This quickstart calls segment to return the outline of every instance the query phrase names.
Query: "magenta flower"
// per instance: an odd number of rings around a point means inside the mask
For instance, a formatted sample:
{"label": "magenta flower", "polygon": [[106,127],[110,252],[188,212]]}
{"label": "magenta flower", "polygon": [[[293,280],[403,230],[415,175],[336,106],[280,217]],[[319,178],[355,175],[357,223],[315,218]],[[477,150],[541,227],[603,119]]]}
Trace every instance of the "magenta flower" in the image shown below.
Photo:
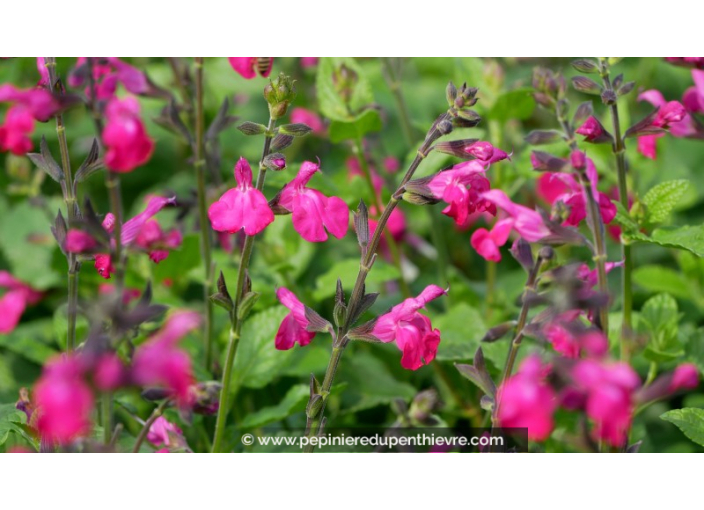
{"label": "magenta flower", "polygon": [[106,279],[110,279],[111,275],[115,272],[114,266],[112,264],[111,258],[109,254],[96,254],[94,261],[94,266],[96,270],[100,276]]}
{"label": "magenta flower", "polygon": [[514,220],[513,227],[527,242],[535,242],[549,235],[550,231],[545,225],[539,213],[526,207],[513,203],[503,191],[495,189],[484,192],[481,196],[483,199],[487,200],[503,210]]}
{"label": "magenta flower", "polygon": [[127,370],[117,354],[113,353],[106,353],[101,356],[96,363],[94,368],[93,379],[96,387],[102,391],[113,391],[125,383],[127,379]]}
{"label": "magenta flower", "polygon": [[33,145],[30,136],[34,130],[34,119],[29,111],[21,106],[13,106],[7,112],[4,123],[0,127],[0,152],[4,152],[9,151],[16,155],[24,155],[32,149]]}
{"label": "magenta flower", "polygon": [[324,134],[326,130],[325,126],[319,115],[312,111],[300,107],[292,109],[290,117],[291,123],[302,123],[307,125],[311,128],[313,133],[319,135]]}
{"label": "magenta flower", "polygon": [[173,229],[166,233],[161,228],[157,220],[151,219],[146,222],[141,228],[135,240],[136,245],[148,252],[150,258],[154,263],[158,263],[168,257],[169,251],[180,247],[183,239],[181,232],[177,229]]}
{"label": "magenta flower", "polygon": [[12,332],[19,322],[21,317],[27,306],[35,304],[42,298],[43,294],[35,290],[30,286],[12,276],[8,271],[0,271],[0,288],[4,288],[8,290],[0,299],[0,334],[6,334]]}
{"label": "magenta flower", "polygon": [[502,150],[495,147],[490,143],[485,141],[479,141],[463,149],[466,153],[474,157],[484,164],[491,164],[509,158],[508,154]]}
{"label": "magenta flower", "polygon": [[578,335],[573,333],[567,326],[574,319],[570,313],[563,315],[547,325],[543,330],[546,339],[553,347],[555,351],[568,358],[579,358],[583,353],[590,357],[602,357],[608,350],[608,339],[599,330],[590,330]]}
{"label": "magenta flower", "polygon": [[270,75],[273,65],[273,57],[228,57],[228,60],[233,69],[246,79],[252,79],[258,74],[263,77],[267,77]]}
{"label": "magenta flower", "polygon": [[105,161],[106,166],[109,170],[122,173],[131,171],[147,162],[150,158],[154,150],[155,143],[148,135],[139,114],[140,110],[138,101],[133,96],[122,99],[112,98],[106,106],[106,125],[102,134],[103,142],[106,148]]}
{"label": "magenta flower", "polygon": [[594,116],[590,116],[576,131],[576,133],[585,136],[586,141],[594,143],[602,143],[610,140],[610,137],[601,124]]}
{"label": "magenta flower", "polygon": [[573,369],[572,376],[577,386],[586,396],[586,413],[593,420],[595,425],[594,434],[597,439],[603,440],[615,447],[621,447],[626,442],[633,415],[633,394],[640,385],[639,377],[628,364],[620,362],[609,364],[593,360],[582,360]]}
{"label": "magenta flower", "polygon": [[669,392],[675,392],[684,389],[693,389],[697,387],[699,383],[699,378],[697,366],[691,363],[685,363],[675,368],[669,387]]}
{"label": "magenta flower", "polygon": [[371,332],[373,336],[386,343],[396,340],[396,345],[403,353],[400,365],[409,370],[416,370],[422,366],[428,364],[434,359],[441,339],[439,330],[432,329],[431,320],[417,312],[429,302],[445,294],[445,290],[435,285],[429,285],[415,298],[408,298],[377,319]]}
{"label": "magenta flower", "polygon": [[485,259],[490,261],[499,262],[501,259],[499,248],[506,243],[513,228],[514,223],[514,219],[505,219],[497,222],[490,232],[483,228],[477,229],[472,235],[470,241],[473,248]]}
{"label": "magenta flower", "polygon": [[246,235],[251,236],[263,231],[268,225],[274,221],[274,215],[263,193],[252,186],[252,171],[246,159],[240,158],[235,167],[234,174],[238,186],[225,192],[219,200],[210,206],[208,213],[213,229],[220,232],[236,233],[243,228]]}
{"label": "magenta flower", "polygon": [[309,68],[317,66],[319,59],[319,57],[301,57],[300,60],[301,66],[304,68]]}
{"label": "magenta flower", "polygon": [[[590,287],[594,287],[598,282],[598,274],[597,269],[590,270],[588,264],[581,264],[577,270],[577,277],[585,281]],[[605,270],[607,274],[616,267],[620,267],[624,264],[623,260],[618,262],[605,262]]]}
{"label": "magenta flower", "polygon": [[91,417],[94,401],[92,392],[83,377],[83,369],[80,360],[73,356],[61,356],[52,359],[45,366],[41,377],[35,386],[34,395],[39,415],[37,424],[38,430],[43,439],[61,444],[68,443],[78,436],[89,433],[91,429]]}
{"label": "magenta flower", "polygon": [[428,180],[426,184],[430,191],[431,196],[437,200],[441,200],[449,204],[442,213],[454,219],[457,225],[464,225],[469,214],[479,211],[488,211],[493,213],[491,204],[482,198],[481,194],[489,189],[489,182],[483,175],[486,169],[484,165],[478,161],[467,161],[454,166],[450,169],[440,172]]}
{"label": "magenta flower", "polygon": [[309,324],[305,311],[305,307],[291,291],[281,286],[276,293],[279,300],[283,305],[287,307],[290,311],[283,320],[277,332],[275,339],[275,347],[279,350],[287,350],[292,348],[296,342],[302,347],[310,343],[317,333],[306,330]]}
{"label": "magenta flower", "polygon": [[319,171],[319,165],[306,160],[301,167],[296,177],[284,187],[273,201],[276,207],[292,213],[292,220],[294,228],[304,239],[310,242],[321,242],[327,240],[326,230],[335,237],[339,239],[345,236],[349,225],[349,209],[343,200],[335,196],[327,197],[319,191],[306,187],[306,185],[313,175]]}
{"label": "magenta flower", "polygon": [[51,93],[44,89],[37,88],[25,90],[18,89],[10,84],[0,85],[0,102],[8,102],[25,110],[36,120],[43,122],[47,121],[61,109],[61,105],[54,97]]}
{"label": "magenta flower", "polygon": [[[134,67],[115,57],[93,57],[92,68],[96,100],[101,101],[111,100],[115,95],[117,87],[120,82],[128,92],[138,95],[147,94],[150,88],[146,75]],[[69,74],[68,81],[69,86],[76,88],[86,86],[85,91],[86,96],[90,98],[93,93],[89,85],[90,67],[87,57],[79,57],[75,66]]]}
{"label": "magenta flower", "polygon": [[92,236],[86,232],[78,230],[71,230],[66,234],[65,247],[66,250],[73,253],[85,253],[95,249],[98,245],[97,241]]}
{"label": "magenta flower", "polygon": [[149,429],[147,436],[147,440],[156,446],[162,446],[160,445],[170,446],[173,441],[173,435],[182,436],[183,434],[182,430],[176,425],[170,422],[162,416],[159,416],[152,424]]}
{"label": "magenta flower", "polygon": [[191,392],[188,390],[194,379],[191,368],[191,362],[188,353],[178,348],[176,344],[193,329],[197,328],[200,322],[200,317],[195,312],[181,311],[172,314],[166,321],[162,328],[145,343],[138,348],[133,359],[132,375],[133,379],[138,385],[164,387],[170,391],[180,407],[186,407],[191,405]]}
{"label": "magenta flower", "polygon": [[[678,137],[686,137],[696,134],[696,130],[695,123],[682,104],[676,101],[667,102],[661,92],[652,88],[638,95],[638,101],[646,101],[659,109],[651,121],[651,126],[663,129],[668,129],[673,136]],[[650,134],[638,137],[638,151],[646,157],[652,159],[656,159],[657,153],[657,139],[665,134],[662,133]],[[691,98],[687,101],[691,102]]]}
{"label": "magenta flower", "polygon": [[557,401],[555,393],[545,381],[545,370],[541,363],[540,358],[536,355],[531,355],[523,361],[517,373],[513,375],[497,389],[498,420],[501,427],[514,428],[528,428],[528,439],[535,441],[543,441],[549,437],[554,427],[553,415],[557,407]]}

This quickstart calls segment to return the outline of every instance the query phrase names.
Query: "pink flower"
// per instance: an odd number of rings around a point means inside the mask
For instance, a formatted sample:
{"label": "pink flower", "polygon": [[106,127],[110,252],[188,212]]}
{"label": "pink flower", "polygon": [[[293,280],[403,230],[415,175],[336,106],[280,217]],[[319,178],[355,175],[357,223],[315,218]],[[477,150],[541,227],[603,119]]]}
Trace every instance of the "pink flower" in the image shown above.
{"label": "pink flower", "polygon": [[163,386],[170,390],[180,407],[188,407],[191,403],[191,395],[189,388],[194,379],[192,374],[190,357],[188,353],[178,348],[176,344],[193,329],[197,328],[200,322],[199,316],[195,312],[181,311],[172,314],[166,321],[162,328],[145,343],[138,348],[133,359],[132,377],[136,383],[142,386]]}
{"label": "pink flower", "polygon": [[408,298],[377,319],[372,330],[371,334],[383,342],[387,343],[395,340],[397,346],[403,353],[401,364],[405,369],[414,370],[430,363],[435,357],[440,340],[440,332],[436,329],[432,329],[431,320],[417,312],[420,308],[424,308],[427,303],[445,294],[445,290],[435,285],[428,285],[417,298]]}
{"label": "pink flower", "polygon": [[343,200],[335,196],[327,197],[320,192],[306,186],[311,177],[319,171],[319,165],[306,160],[301,167],[296,177],[286,185],[274,200],[276,206],[292,213],[293,228],[306,240],[310,242],[321,242],[327,240],[326,230],[335,237],[339,239],[345,236],[349,225],[349,209]]}
{"label": "pink flower", "polygon": [[291,291],[281,286],[276,293],[279,300],[283,305],[287,307],[290,311],[283,320],[277,332],[275,339],[275,347],[279,350],[287,350],[292,348],[296,342],[302,347],[309,344],[316,334],[307,330],[309,323],[305,313],[305,307]]}
{"label": "pink flower", "polygon": [[544,382],[544,369],[541,364],[540,358],[536,355],[531,355],[522,362],[518,372],[502,384],[497,390],[498,420],[501,427],[514,428],[528,428],[528,439],[535,441],[543,441],[549,437],[554,427],[553,415],[557,407],[556,395],[550,386]]}
{"label": "pink flower", "polygon": [[317,66],[319,59],[319,57],[301,57],[300,62],[302,67],[305,68],[309,68]]}
{"label": "pink flower", "polygon": [[428,180],[427,185],[433,198],[450,204],[441,212],[454,219],[457,225],[463,225],[471,213],[492,210],[491,204],[481,197],[481,193],[489,189],[489,182],[483,175],[486,169],[484,165],[478,161],[467,161],[454,166],[450,169],[440,172]]}
{"label": "pink flower", "polygon": [[103,142],[107,150],[105,156],[105,164],[109,170],[117,172],[129,172],[146,163],[150,158],[154,150],[154,142],[148,135],[139,114],[140,110],[138,101],[131,96],[120,100],[116,98],[110,100],[106,109],[106,125],[102,134]]}
{"label": "pink flower", "polygon": [[561,179],[556,177],[557,174],[553,172],[543,172],[537,180],[536,183],[536,192],[538,196],[548,204],[552,205],[556,202],[558,198],[570,192],[571,188],[570,185]]}
{"label": "pink flower", "polygon": [[526,207],[516,204],[510,200],[504,192],[498,189],[494,189],[483,193],[482,198],[494,204],[512,217],[514,221],[513,227],[527,242],[536,242],[550,234],[550,232],[544,224],[542,219],[539,213]]}
{"label": "pink flower", "polygon": [[506,243],[513,227],[514,219],[505,219],[497,222],[490,232],[483,228],[477,229],[472,235],[470,241],[472,246],[481,256],[487,260],[497,262],[501,260],[501,256],[499,248]]}
{"label": "pink flower", "polygon": [[292,123],[302,123],[309,126],[314,134],[324,134],[326,130],[325,126],[321,118],[314,112],[300,107],[292,109],[290,119]]}
{"label": "pink flower", "polygon": [[573,368],[572,375],[578,389],[586,395],[586,413],[595,423],[594,435],[597,439],[601,439],[616,447],[621,447],[626,442],[633,415],[633,394],[640,384],[638,376],[628,364],[620,362],[609,364],[593,360],[582,360]]}
{"label": "pink flower", "polygon": [[574,334],[568,327],[570,322],[569,317],[561,317],[544,327],[544,333],[547,340],[553,347],[555,351],[568,358],[579,358],[583,353],[590,357],[602,357],[608,350],[608,340],[600,331],[592,330],[579,334]]}
{"label": "pink flower", "polygon": [[95,366],[95,370],[93,375],[93,379],[97,388],[103,391],[113,391],[125,383],[127,376],[126,368],[116,353],[106,353],[99,358]]}
{"label": "pink flower", "polygon": [[606,133],[603,127],[599,121],[595,117],[591,116],[576,130],[576,133],[585,136],[585,140],[589,142],[597,142],[600,140],[602,140]]}
{"label": "pink flower", "polygon": [[383,165],[385,169],[388,173],[396,173],[400,168],[400,163],[398,159],[392,156],[386,156],[383,161]]}
{"label": "pink flower", "polygon": [[114,267],[112,263],[110,255],[106,254],[97,254],[95,257],[94,266],[99,275],[108,280],[115,271]]}
{"label": "pink flower", "polygon": [[666,57],[665,60],[671,64],[683,66],[688,67],[692,67],[700,69],[704,69],[704,57]]}
{"label": "pink flower", "polygon": [[491,164],[508,158],[509,157],[507,153],[495,147],[491,143],[484,141],[478,141],[464,149],[465,152],[485,164]]}
{"label": "pink flower", "polygon": [[693,363],[685,363],[675,368],[669,388],[669,391],[673,392],[685,389],[693,389],[697,387],[699,383],[698,369]]}
{"label": "pink flower", "polygon": [[704,113],[704,71],[695,69],[692,69],[692,75],[693,81],[695,85],[687,89],[683,95],[682,102],[686,110],[690,113]]}
{"label": "pink flower", "polygon": [[[647,101],[659,109],[651,121],[653,127],[664,129],[668,129],[673,136],[680,137],[686,137],[696,134],[696,130],[694,121],[681,103],[674,101],[667,102],[660,91],[652,89],[641,93],[638,97],[638,101]],[[664,134],[650,134],[638,137],[638,151],[646,157],[652,159],[656,159],[656,140]]]}
{"label": "pink flower", "polygon": [[60,110],[61,106],[51,93],[44,89],[37,88],[25,90],[18,89],[10,84],[0,85],[0,102],[8,102],[20,107],[25,110],[36,120],[43,122],[47,121]]}
{"label": "pink flower", "polygon": [[[120,82],[128,92],[138,95],[148,94],[150,87],[146,75],[134,67],[115,57],[92,57],[93,78],[96,100],[101,101],[109,100],[115,97],[117,86]],[[85,93],[89,98],[94,94],[89,85],[89,77],[91,66],[86,57],[79,57],[75,66],[69,74],[68,81],[69,86],[76,88],[86,85]]]}
{"label": "pink flower", "polygon": [[162,445],[169,446],[172,442],[172,435],[182,436],[183,432],[179,427],[172,423],[162,416],[159,416],[152,424],[149,429],[147,436],[147,440],[156,446],[160,446]]}
{"label": "pink flower", "polygon": [[235,233],[243,228],[246,235],[251,236],[263,231],[274,219],[274,215],[263,193],[252,186],[252,174],[251,169],[246,159],[240,158],[235,167],[234,173],[238,186],[225,192],[219,200],[210,206],[208,213],[213,229],[222,232]]}
{"label": "pink flower", "polygon": [[[577,277],[585,281],[590,287],[594,287],[598,282],[598,274],[597,269],[590,270],[588,264],[581,264],[577,271]],[[605,262],[605,270],[607,274],[616,267],[620,267],[624,264],[623,260],[618,262]]]}
{"label": "pink flower", "polygon": [[[123,291],[122,303],[126,305],[136,299],[140,297],[141,293],[140,289],[130,288],[124,288]],[[98,287],[99,294],[111,294],[116,290],[114,285],[107,283],[101,283]]]}
{"label": "pink flower", "polygon": [[65,243],[65,249],[70,252],[75,253],[85,253],[95,249],[98,245],[97,241],[92,236],[86,232],[78,230],[69,230],[67,233]]}
{"label": "pink flower", "polygon": [[34,119],[29,111],[25,108],[21,106],[13,106],[8,111],[6,115],[5,121],[0,127],[0,152],[4,152],[9,151],[16,155],[24,155],[32,149],[32,141],[30,136],[34,130]]}
{"label": "pink flower", "polygon": [[36,62],[37,70],[40,76],[40,79],[37,86],[44,87],[49,86],[50,78],[48,70],[45,64],[44,57],[36,57]]}
{"label": "pink flower", "polygon": [[28,305],[36,304],[42,297],[42,293],[33,289],[32,287],[15,278],[8,271],[0,271],[0,288],[4,288],[8,290],[0,299],[0,334],[6,334],[12,332],[18,324],[23,313]]}
{"label": "pink flower", "polygon": [[37,405],[39,417],[37,424],[38,430],[43,439],[64,444],[68,443],[76,437],[90,432],[91,426],[90,420],[94,402],[91,390],[83,378],[83,371],[80,361],[74,356],[62,356],[51,359],[45,366],[41,377],[35,386],[34,395]]}
{"label": "pink flower", "polygon": [[182,233],[177,229],[172,229],[166,234],[161,228],[157,220],[151,219],[146,222],[141,228],[135,240],[135,244],[148,252],[150,258],[154,263],[158,263],[168,257],[169,251],[178,248],[182,242]]}
{"label": "pink flower", "polygon": [[258,74],[263,77],[267,77],[270,75],[273,65],[273,57],[228,57],[228,60],[233,69],[246,79],[252,79]]}

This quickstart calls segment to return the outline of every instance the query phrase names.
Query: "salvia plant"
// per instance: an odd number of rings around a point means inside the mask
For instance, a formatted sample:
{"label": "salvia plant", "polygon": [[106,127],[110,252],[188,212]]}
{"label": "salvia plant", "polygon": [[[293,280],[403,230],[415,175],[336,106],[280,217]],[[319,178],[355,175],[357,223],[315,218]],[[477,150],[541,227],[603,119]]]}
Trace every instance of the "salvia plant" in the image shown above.
{"label": "salvia plant", "polygon": [[704,400],[697,391],[704,364],[704,233],[700,171],[704,133],[704,58],[633,59],[591,58],[539,62],[483,59],[392,59],[232,57],[227,59],[36,58],[0,60],[0,150],[4,155],[0,217],[0,444],[8,452],[190,452],[271,451],[271,446],[240,440],[244,433],[271,437],[287,432],[306,439],[302,451],[315,451],[312,440],[336,428],[376,427],[383,435],[402,428],[526,430],[528,451],[701,451],[704,446]]}

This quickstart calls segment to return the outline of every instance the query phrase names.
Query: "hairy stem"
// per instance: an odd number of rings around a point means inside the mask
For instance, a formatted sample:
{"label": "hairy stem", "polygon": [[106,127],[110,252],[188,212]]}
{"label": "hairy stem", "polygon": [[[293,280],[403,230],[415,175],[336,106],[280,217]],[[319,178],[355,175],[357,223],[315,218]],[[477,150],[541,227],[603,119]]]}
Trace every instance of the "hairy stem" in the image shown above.
{"label": "hairy stem", "polygon": [[[324,413],[327,399],[335,377],[340,360],[349,340],[347,336],[352,325],[351,320],[359,306],[364,295],[365,282],[373,264],[380,241],[389,218],[398,203],[407,183],[412,177],[420,164],[430,151],[432,144],[442,135],[435,127],[449,116],[443,113],[435,122],[426,136],[425,140],[397,189],[384,209],[365,253],[360,262],[360,267],[356,281],[348,303],[346,321],[336,335],[330,360],[327,367],[321,389],[323,404],[313,417],[309,416],[309,421],[305,437],[311,438],[319,434],[321,425],[324,421]],[[309,445],[304,452],[312,453],[313,449]]]}
{"label": "hairy stem", "polygon": [[[67,139],[62,114],[55,115],[57,137],[59,144],[61,159],[61,164],[65,180],[64,195],[64,201],[67,209],[68,227],[71,228],[76,218],[76,198],[74,194],[73,177],[70,162]],[[79,264],[75,254],[69,253],[67,257],[68,270],[67,275],[67,289],[68,293],[67,300],[67,343],[66,348],[68,352],[74,351],[76,344],[76,329],[78,294],[78,276]],[[58,79],[55,57],[44,57],[44,63],[48,71],[50,79],[49,89],[53,92],[63,94],[63,87]]]}
{"label": "hairy stem", "polygon": [[[623,316],[621,338],[621,358],[624,362],[630,359],[630,349],[628,343],[632,329],[632,278],[633,264],[632,247],[622,242],[622,257],[624,262],[622,274],[622,312]],[[619,199],[625,210],[629,210],[629,205],[627,179],[627,168],[625,156],[625,146],[621,131],[618,104],[614,101],[609,107],[612,120],[614,141],[612,145],[612,149],[616,160],[618,181]],[[608,60],[602,59],[602,70],[601,74],[604,87],[607,91],[614,92],[609,75]]]}
{"label": "hairy stem", "polygon": [[203,96],[203,57],[195,57],[196,94],[195,135],[195,159],[194,164],[197,176],[199,221],[201,236],[200,242],[201,254],[203,259],[205,278],[203,286],[203,293],[205,305],[204,322],[205,366],[207,370],[211,369],[213,354],[213,337],[212,333],[213,307],[211,300],[213,267],[211,251],[211,236],[210,225],[207,212],[206,169],[204,146],[204,119]]}
{"label": "hairy stem", "polygon": [[[240,340],[241,330],[243,321],[238,318],[238,311],[242,300],[247,273],[253,249],[255,236],[245,236],[244,244],[242,249],[236,287],[234,308],[231,314],[231,326],[222,381],[222,386],[212,448],[213,453],[221,452],[224,433],[229,408],[231,375]],[[266,168],[263,161],[269,154],[276,121],[270,117],[260,163],[256,184],[256,189],[262,191],[266,175]]]}

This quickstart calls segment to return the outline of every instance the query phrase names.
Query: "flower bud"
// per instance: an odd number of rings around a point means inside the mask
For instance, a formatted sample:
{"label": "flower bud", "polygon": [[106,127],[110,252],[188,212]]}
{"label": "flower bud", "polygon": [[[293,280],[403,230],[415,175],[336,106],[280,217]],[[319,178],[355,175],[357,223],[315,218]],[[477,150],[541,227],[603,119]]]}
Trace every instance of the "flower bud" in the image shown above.
{"label": "flower bud", "polygon": [[211,415],[217,413],[219,406],[219,397],[222,386],[219,382],[213,381],[207,381],[203,382],[200,382],[190,387],[190,391],[193,398],[193,411],[198,414]]}
{"label": "flower bud", "polygon": [[263,163],[266,168],[271,170],[278,171],[284,170],[286,167],[286,160],[284,155],[280,153],[274,153],[269,155],[264,159]]}
{"label": "flower bud", "polygon": [[549,246],[545,246],[540,249],[539,254],[539,258],[546,261],[551,260],[554,256],[554,249]]}
{"label": "flower bud", "polygon": [[270,116],[274,119],[278,119],[286,114],[288,107],[295,98],[296,94],[295,81],[281,72],[278,77],[270,81],[264,89],[264,96],[269,105]]}

